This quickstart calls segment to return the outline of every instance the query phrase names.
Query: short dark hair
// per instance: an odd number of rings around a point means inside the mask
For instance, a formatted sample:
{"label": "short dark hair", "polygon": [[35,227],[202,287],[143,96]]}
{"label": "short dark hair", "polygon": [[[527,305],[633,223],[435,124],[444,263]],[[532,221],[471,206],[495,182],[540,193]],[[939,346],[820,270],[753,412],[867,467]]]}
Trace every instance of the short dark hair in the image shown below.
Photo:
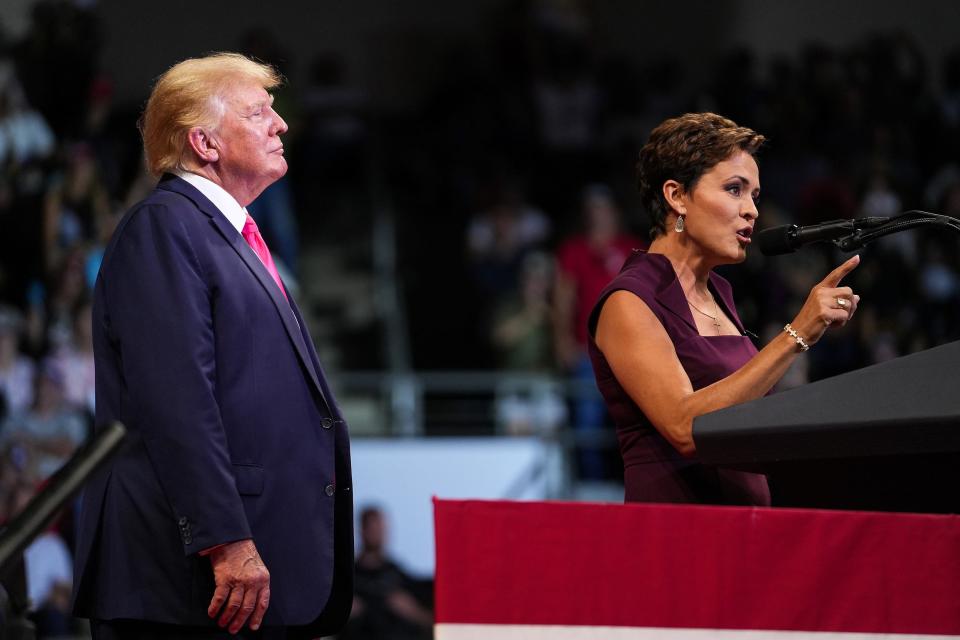
{"label": "short dark hair", "polygon": [[668,180],[676,180],[688,194],[694,189],[699,178],[717,164],[731,157],[736,151],[744,151],[754,157],[766,138],[748,128],[739,126],[731,120],[713,113],[689,113],[665,121],[653,129],[647,142],[641,150],[636,166],[638,187],[643,205],[647,208],[652,220],[651,237],[655,237],[666,232],[666,218],[670,208],[663,195],[663,184]]}

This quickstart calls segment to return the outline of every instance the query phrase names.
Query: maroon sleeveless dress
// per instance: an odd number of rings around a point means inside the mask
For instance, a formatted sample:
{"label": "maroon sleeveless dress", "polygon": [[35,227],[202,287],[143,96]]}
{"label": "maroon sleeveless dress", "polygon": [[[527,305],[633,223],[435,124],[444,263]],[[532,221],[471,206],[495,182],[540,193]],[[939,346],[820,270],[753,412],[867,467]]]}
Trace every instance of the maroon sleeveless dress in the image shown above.
{"label": "maroon sleeveless dress", "polygon": [[727,281],[714,273],[710,273],[708,287],[741,333],[737,336],[700,336],[673,266],[665,256],[635,250],[625,263],[620,273],[602,293],[589,318],[589,350],[598,387],[616,426],[620,450],[624,464],[625,498],[626,502],[659,502],[750,505],[766,506],[770,505],[770,492],[764,475],[722,469],[702,464],[695,457],[687,458],[679,454],[654,427],[616,379],[605,357],[596,345],[595,334],[600,311],[608,296],[617,290],[626,290],[641,298],[661,322],[672,341],[678,357],[696,391],[734,373],[758,352],[745,332],[734,306],[731,287]]}

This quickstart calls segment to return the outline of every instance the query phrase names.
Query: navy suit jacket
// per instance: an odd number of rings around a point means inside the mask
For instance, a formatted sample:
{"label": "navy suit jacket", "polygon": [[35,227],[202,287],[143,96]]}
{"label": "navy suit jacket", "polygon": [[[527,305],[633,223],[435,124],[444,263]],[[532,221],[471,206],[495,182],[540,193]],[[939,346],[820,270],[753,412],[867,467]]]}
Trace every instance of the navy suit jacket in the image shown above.
{"label": "navy suit jacket", "polygon": [[271,600],[263,625],[313,625],[317,632],[330,633],[346,621],[352,601],[353,557],[353,517],[348,434],[296,305],[285,297],[245,240],[209,200],[184,180],[167,174],[152,193],[124,216],[105,252],[94,295],[93,322],[96,374],[96,423],[101,426],[119,419],[130,432],[119,454],[89,482],[83,494],[76,555],[74,603],[76,615],[101,619],[125,618],[194,625],[213,624],[205,614],[214,589],[210,559],[196,552],[223,543],[252,537],[270,574]]}

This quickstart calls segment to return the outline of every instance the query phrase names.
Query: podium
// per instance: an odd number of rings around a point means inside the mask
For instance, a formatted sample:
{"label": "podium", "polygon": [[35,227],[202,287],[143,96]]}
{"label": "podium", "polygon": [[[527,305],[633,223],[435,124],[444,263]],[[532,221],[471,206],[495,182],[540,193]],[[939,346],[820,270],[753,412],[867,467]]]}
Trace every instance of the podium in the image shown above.
{"label": "podium", "polygon": [[698,417],[694,422],[694,436],[700,461],[718,466],[765,473],[769,476],[775,505],[781,506],[942,513],[960,513],[960,345],[958,341]]}

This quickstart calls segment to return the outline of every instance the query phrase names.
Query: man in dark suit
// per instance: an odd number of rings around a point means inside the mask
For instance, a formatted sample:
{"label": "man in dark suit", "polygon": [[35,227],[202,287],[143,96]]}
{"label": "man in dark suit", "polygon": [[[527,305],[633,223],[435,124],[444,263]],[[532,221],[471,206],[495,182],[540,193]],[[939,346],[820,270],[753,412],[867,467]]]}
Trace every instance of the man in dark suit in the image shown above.
{"label": "man in dark suit", "polygon": [[348,434],[295,303],[289,298],[268,251],[245,207],[287,170],[280,136],[288,129],[267,92],[280,82],[274,69],[235,54],[218,54],[178,63],[157,80],[141,122],[148,167],[162,177],[155,191],[125,214],[106,251],[96,286],[93,312],[98,426],[119,419],[130,431],[121,453],[87,485],[82,503],[75,573],[75,614],[92,619],[93,638],[218,638],[236,634],[266,638],[312,637],[336,631],[348,617],[352,596],[353,528]]}

